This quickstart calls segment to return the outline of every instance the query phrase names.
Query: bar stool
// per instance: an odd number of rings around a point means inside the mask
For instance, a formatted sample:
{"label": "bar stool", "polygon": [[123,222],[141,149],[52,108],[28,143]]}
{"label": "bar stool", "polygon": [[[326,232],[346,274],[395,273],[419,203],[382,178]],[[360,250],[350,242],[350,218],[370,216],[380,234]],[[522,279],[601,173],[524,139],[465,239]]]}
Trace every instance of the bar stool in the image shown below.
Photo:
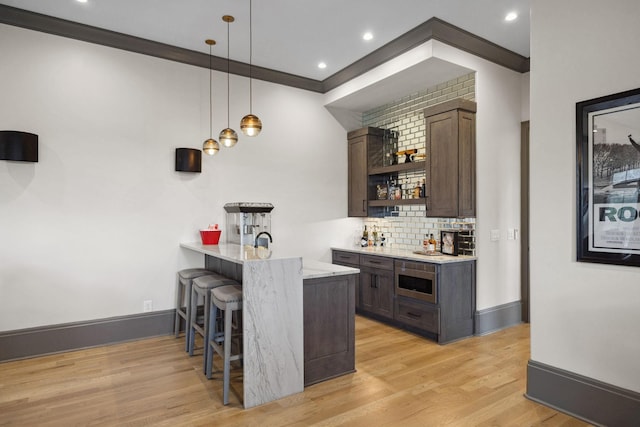
{"label": "bar stool", "polygon": [[174,333],[176,338],[178,338],[181,324],[181,319],[184,319],[185,323],[185,351],[189,351],[189,323],[191,315],[191,291],[193,279],[213,273],[208,270],[200,268],[190,268],[178,271],[177,276],[176,312],[174,327]]}
{"label": "bar stool", "polygon": [[[237,282],[224,276],[212,272],[208,275],[199,277],[194,279],[191,291],[191,304],[192,308],[189,325],[189,347],[188,351],[190,356],[193,356],[195,347],[195,334],[198,333],[203,339],[203,372],[206,372],[206,351],[208,347],[209,329],[209,309],[211,297],[211,290],[218,287],[237,284]],[[200,323],[195,309],[199,297],[202,297],[204,301],[204,318],[202,323]]]}
{"label": "bar stool", "polygon": [[[242,328],[239,316],[242,309],[242,287],[236,283],[235,285],[218,287],[211,290],[211,295],[209,321],[209,328],[210,337],[206,353],[206,375],[210,380],[212,376],[213,351],[217,352],[223,359],[223,404],[227,405],[229,401],[230,371],[230,362],[237,360],[241,360],[243,356],[241,341],[237,346],[237,352],[231,355],[232,340],[242,336]],[[222,321],[224,326],[224,332],[219,332],[219,322]],[[235,312],[237,320],[233,326],[233,316]],[[224,317],[218,315],[218,311],[224,311]],[[232,335],[232,326],[236,329],[236,333]]]}

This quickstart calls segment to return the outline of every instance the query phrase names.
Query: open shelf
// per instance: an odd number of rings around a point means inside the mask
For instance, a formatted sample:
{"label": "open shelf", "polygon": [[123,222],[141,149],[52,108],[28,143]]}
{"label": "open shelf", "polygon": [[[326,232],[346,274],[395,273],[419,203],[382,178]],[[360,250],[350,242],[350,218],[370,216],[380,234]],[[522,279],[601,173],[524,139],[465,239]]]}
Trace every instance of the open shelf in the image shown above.
{"label": "open shelf", "polygon": [[389,207],[401,205],[421,205],[425,204],[426,200],[425,198],[417,198],[413,199],[409,199],[387,200],[370,200],[367,204],[371,207]]}
{"label": "open shelf", "polygon": [[380,167],[370,168],[368,172],[369,175],[382,175],[400,172],[412,171],[417,170],[424,170],[426,162],[424,161],[414,161],[416,162],[411,162],[394,165]]}

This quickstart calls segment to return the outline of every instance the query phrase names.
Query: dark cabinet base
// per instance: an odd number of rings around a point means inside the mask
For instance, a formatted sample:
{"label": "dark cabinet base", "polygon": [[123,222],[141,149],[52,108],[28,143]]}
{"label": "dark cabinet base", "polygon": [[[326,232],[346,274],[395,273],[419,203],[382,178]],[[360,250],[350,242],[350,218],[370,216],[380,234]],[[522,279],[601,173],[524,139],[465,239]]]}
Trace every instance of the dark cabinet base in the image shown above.
{"label": "dark cabinet base", "polygon": [[304,280],[304,385],[306,386],[355,371],[355,298],[356,282],[358,275],[333,276],[328,278],[308,279]]}
{"label": "dark cabinet base", "polygon": [[[333,250],[333,263],[360,268],[360,295],[356,307],[357,313],[435,340],[441,345],[475,335],[475,307],[476,303],[475,292],[475,260],[438,264],[422,262],[417,263],[413,262],[412,268],[423,269],[436,275],[435,303],[398,294],[393,282],[394,268],[393,258],[376,256],[360,255],[349,252]],[[414,264],[421,264],[420,268]]]}

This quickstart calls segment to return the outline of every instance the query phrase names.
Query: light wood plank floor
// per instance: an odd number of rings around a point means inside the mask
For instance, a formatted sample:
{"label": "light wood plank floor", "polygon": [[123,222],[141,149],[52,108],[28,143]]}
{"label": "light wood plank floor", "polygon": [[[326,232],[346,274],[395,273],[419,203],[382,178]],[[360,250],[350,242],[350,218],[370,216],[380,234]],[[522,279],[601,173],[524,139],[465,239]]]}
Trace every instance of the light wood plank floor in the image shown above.
{"label": "light wood plank floor", "polygon": [[400,426],[583,426],[587,424],[524,398],[526,364],[529,357],[529,325],[520,325],[483,337],[475,337],[444,346],[368,319],[356,316],[357,373],[307,387],[304,392],[249,410],[243,410],[233,392],[229,407],[221,406],[221,380],[207,381],[201,373],[201,357],[190,358],[183,350],[183,340],[163,337],[0,364],[0,425],[21,426],[138,426],[142,425],[191,426]]}

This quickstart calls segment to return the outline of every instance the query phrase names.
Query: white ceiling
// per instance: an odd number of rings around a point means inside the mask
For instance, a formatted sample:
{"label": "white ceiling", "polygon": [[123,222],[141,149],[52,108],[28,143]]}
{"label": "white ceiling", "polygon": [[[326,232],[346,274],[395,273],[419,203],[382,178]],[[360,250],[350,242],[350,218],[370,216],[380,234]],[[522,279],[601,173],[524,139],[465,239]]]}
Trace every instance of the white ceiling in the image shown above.
{"label": "white ceiling", "polygon": [[[317,80],[323,80],[392,40],[423,23],[434,16],[524,56],[529,57],[529,0],[253,0],[253,47],[252,64]],[[226,14],[233,15],[237,20],[229,26],[231,59],[249,63],[249,0],[90,0],[83,4],[73,0],[0,0],[0,4],[11,6],[205,53],[210,50],[203,40],[213,37],[218,43],[213,50],[214,56],[227,57],[227,24],[220,18]],[[514,21],[505,23],[504,18],[509,11],[516,11],[520,16]],[[362,34],[370,30],[375,38],[367,42],[362,39]],[[322,70],[317,67],[319,61],[326,62],[327,68]]]}

